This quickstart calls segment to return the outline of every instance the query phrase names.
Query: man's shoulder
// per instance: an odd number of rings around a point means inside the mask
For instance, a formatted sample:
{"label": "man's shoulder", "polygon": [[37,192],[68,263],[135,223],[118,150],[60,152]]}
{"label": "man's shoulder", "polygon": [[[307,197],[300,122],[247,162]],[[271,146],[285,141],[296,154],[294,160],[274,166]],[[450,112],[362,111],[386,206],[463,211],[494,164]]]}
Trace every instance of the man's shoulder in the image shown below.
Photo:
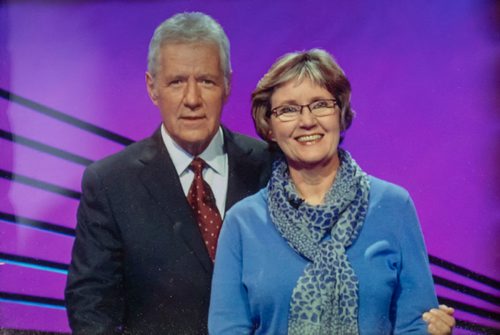
{"label": "man's shoulder", "polygon": [[136,167],[141,166],[140,159],[146,155],[147,155],[149,150],[155,146],[153,137],[148,137],[139,141],[138,141],[127,146],[123,149],[115,153],[94,162],[88,166],[87,170],[92,170],[101,175],[114,174],[118,172]]}
{"label": "man's shoulder", "polygon": [[224,127],[224,132],[226,140],[232,141],[237,145],[241,147],[246,148],[260,150],[267,150],[268,146],[266,142],[249,136],[241,133],[232,131]]}
{"label": "man's shoulder", "polygon": [[[240,133],[231,131],[224,127],[224,133],[226,145],[226,148],[232,147],[237,148],[236,152],[240,152],[249,153],[251,158],[252,157],[258,161],[271,161],[272,154],[267,143],[259,139],[254,138]],[[232,154],[231,150],[228,150],[228,154]]]}

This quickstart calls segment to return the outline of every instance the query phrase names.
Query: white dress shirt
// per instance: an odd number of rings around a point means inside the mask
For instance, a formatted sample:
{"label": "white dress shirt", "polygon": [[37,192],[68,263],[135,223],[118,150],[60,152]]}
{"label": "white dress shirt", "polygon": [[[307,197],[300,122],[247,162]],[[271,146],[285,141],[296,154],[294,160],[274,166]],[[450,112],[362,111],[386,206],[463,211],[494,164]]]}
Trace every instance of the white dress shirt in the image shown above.
{"label": "white dress shirt", "polygon": [[[227,155],[224,151],[224,139],[222,130],[220,127],[216,134],[207,147],[199,156],[207,163],[208,167],[203,170],[203,178],[210,186],[215,198],[217,207],[223,219],[224,216],[228,182],[228,162]],[[187,196],[194,177],[194,173],[189,167],[194,157],[177,144],[171,137],[166,130],[162,123],[161,129],[161,133],[163,141],[172,160],[178,175],[185,195]]]}

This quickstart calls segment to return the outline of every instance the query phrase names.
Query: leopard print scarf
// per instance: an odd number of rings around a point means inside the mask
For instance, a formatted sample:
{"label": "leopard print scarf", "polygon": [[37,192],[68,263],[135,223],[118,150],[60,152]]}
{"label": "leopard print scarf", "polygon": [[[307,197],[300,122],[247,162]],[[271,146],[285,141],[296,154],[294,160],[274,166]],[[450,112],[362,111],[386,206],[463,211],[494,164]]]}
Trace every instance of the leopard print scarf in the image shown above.
{"label": "leopard print scarf", "polygon": [[289,309],[288,334],[296,335],[358,334],[358,281],[346,254],[346,250],[356,238],[363,224],[368,207],[369,185],[368,177],[345,150],[339,149],[340,166],[331,189],[326,195],[324,204],[316,206],[309,205],[299,198],[289,174],[287,165],[284,159],[280,159],[275,162],[272,175],[268,185],[269,200],[268,206],[273,223],[290,246],[298,253],[310,261],[303,274],[298,280],[292,294]]}

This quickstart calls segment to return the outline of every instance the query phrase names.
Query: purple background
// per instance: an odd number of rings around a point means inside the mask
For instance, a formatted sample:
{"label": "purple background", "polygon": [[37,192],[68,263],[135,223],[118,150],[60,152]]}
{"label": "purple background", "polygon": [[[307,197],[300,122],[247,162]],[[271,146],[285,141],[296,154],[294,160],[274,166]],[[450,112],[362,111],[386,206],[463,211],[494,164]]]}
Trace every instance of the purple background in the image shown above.
{"label": "purple background", "polygon": [[[500,281],[500,94],[500,7],[497,2],[472,0],[426,1],[203,1],[0,1],[0,88],[134,140],[149,136],[160,123],[159,114],[147,97],[144,80],[147,47],[154,28],[166,18],[180,11],[203,11],[217,19],[225,29],[231,42],[233,77],[232,93],[223,115],[223,122],[231,129],[255,136],[249,110],[251,91],[276,58],[286,52],[319,47],[332,53],[345,71],[353,86],[352,102],[357,116],[346,137],[345,146],[368,173],[401,185],[409,190],[416,204],[429,253]],[[0,129],[94,160],[120,150],[123,146],[0,97]],[[0,177],[0,212],[12,214],[74,228],[77,200]],[[0,138],[0,169],[78,191],[84,166]],[[0,253],[31,257],[61,263],[69,262],[72,237],[0,220]],[[33,268],[7,260],[0,261],[0,292],[62,299],[65,274],[45,268]],[[0,298],[0,327],[68,331],[63,308],[23,304]],[[437,286],[438,294],[499,313],[498,306]],[[433,273],[499,296],[499,291],[434,266]],[[498,327],[500,323],[458,311],[457,318]]]}

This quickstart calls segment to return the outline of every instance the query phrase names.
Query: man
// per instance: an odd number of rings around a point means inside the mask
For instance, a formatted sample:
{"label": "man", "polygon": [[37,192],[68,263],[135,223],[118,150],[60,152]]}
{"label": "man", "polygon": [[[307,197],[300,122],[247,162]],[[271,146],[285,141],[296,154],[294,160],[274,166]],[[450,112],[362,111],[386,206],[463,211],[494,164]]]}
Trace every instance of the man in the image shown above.
{"label": "man", "polygon": [[134,144],[117,154],[92,165],[85,172],[82,183],[83,196],[79,207],[77,232],[67,284],[66,295],[70,325],[75,334],[107,334],[125,331],[134,334],[206,334],[210,288],[213,264],[198,226],[196,217],[186,197],[195,174],[188,167],[194,157],[201,157],[208,165],[203,176],[211,186],[219,214],[223,213],[237,201],[255,192],[266,183],[271,160],[264,144],[256,140],[231,132],[220,125],[221,112],[230,90],[231,73],[228,40],[221,27],[211,18],[201,13],[175,15],[158,27],[150,44],[146,77],[147,88],[152,101],[160,110],[163,121],[162,126],[149,138]]}
{"label": "man", "polygon": [[78,212],[78,225],[66,290],[66,298],[69,321],[74,334],[206,334],[211,278],[217,238],[223,214],[237,201],[255,192],[265,185],[269,176],[271,156],[262,142],[229,131],[220,125],[221,111],[230,91],[231,72],[228,40],[222,28],[210,17],[201,13],[182,13],[169,18],[157,28],[150,43],[146,79],[147,89],[152,102],[159,108],[163,121],[161,127],[152,136],[130,146],[121,152],[89,166],[85,172],[82,183],[82,197]]}

